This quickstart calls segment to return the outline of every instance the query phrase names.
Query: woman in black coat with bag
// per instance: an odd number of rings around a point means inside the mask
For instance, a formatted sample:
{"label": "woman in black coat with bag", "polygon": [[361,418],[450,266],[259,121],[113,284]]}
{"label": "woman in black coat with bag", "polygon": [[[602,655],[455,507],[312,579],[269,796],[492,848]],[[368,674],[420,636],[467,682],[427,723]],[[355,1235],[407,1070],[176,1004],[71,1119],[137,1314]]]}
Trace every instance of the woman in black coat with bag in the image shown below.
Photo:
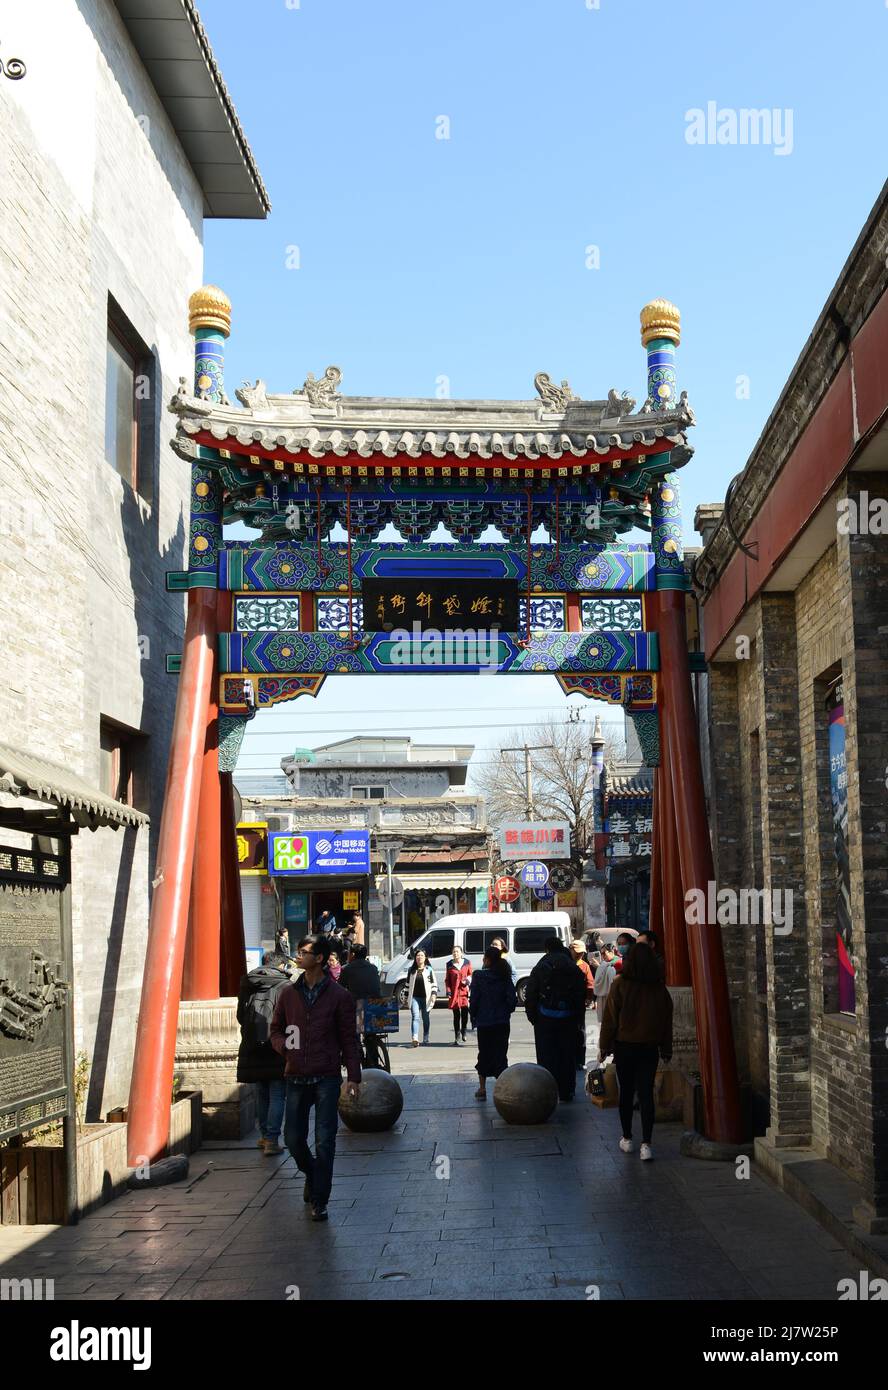
{"label": "woman in black coat with bag", "polygon": [[263,964],[241,978],[238,994],[237,1019],[241,1027],[241,1042],[239,1047],[236,1078],[239,1082],[253,1083],[260,1134],[258,1146],[267,1156],[282,1153],[283,1149],[279,1142],[284,1113],[286,1094],[284,1077],[285,1059],[275,1051],[270,1042],[270,1027],[278,992],[291,981],[287,969],[290,961],[278,954],[268,951],[263,957]]}

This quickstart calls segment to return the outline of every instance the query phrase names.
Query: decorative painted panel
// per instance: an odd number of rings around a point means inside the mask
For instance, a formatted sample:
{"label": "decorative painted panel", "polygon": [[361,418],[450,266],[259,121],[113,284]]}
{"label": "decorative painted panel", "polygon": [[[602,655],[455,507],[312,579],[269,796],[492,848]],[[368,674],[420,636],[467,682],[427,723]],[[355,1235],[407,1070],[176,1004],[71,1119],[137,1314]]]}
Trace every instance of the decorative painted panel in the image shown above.
{"label": "decorative painted panel", "polygon": [[593,634],[538,631],[526,643],[516,633],[463,633],[458,638],[429,636],[405,639],[379,632],[364,642],[334,633],[224,633],[219,636],[220,665],[223,672],[265,673],[273,675],[321,673],[342,673],[493,670],[513,673],[655,670],[658,665],[657,633],[598,632]]}
{"label": "decorative painted panel", "polygon": [[[538,629],[560,631],[565,630],[565,607],[564,598],[559,597],[530,598],[530,625],[532,630]],[[519,627],[525,631],[527,624],[527,598],[519,598]]]}
{"label": "decorative painted panel", "polygon": [[637,711],[629,710],[628,715],[632,718],[638,738],[645,764],[652,767],[659,766],[660,760],[659,720],[657,711]]}
{"label": "decorative painted panel", "polygon": [[556,678],[566,694],[580,693],[589,698],[600,699],[612,704],[619,704],[639,710],[656,710],[656,673],[640,673],[629,675],[560,674]]}
{"label": "decorative painted panel", "polygon": [[689,582],[684,565],[682,533],[682,513],[678,473],[669,473],[660,480],[654,495],[652,519],[652,544],[655,557],[657,588],[667,590],[688,590]]}
{"label": "decorative painted panel", "polygon": [[[317,597],[317,631],[331,632],[349,629],[349,601],[347,597]],[[354,596],[351,601],[352,605],[352,627],[354,631],[361,631],[363,627],[363,600]]]}
{"label": "decorative painted panel", "polygon": [[643,607],[641,598],[631,597],[610,598],[598,595],[581,599],[582,628],[587,631],[606,630],[640,630],[643,626]]}
{"label": "decorative painted panel", "polygon": [[[408,544],[384,543],[352,547],[352,581],[359,589],[361,577],[396,578],[515,578],[526,587],[526,546],[489,543],[459,545],[442,542]],[[220,586],[229,590],[267,592],[278,590],[347,590],[348,581],[348,550],[345,544],[322,544],[320,557],[316,546],[285,542],[269,547],[226,545],[219,557]],[[604,591],[643,591],[655,588],[654,556],[646,546],[609,547],[537,544],[531,546],[531,584],[535,594]]]}
{"label": "decorative painted panel", "polygon": [[[251,711],[233,718],[220,712],[219,725],[218,762],[220,772],[235,772],[248,718],[256,711]],[[239,682],[238,698],[242,697],[243,682]]]}
{"label": "decorative painted panel", "polygon": [[240,632],[253,632],[287,630],[300,630],[300,599],[298,595],[289,597],[283,596],[261,596],[239,597],[235,598],[234,630]]}
{"label": "decorative painted panel", "polygon": [[[286,677],[268,676],[223,676],[220,680],[220,737],[223,719],[226,727],[242,723],[244,719],[230,716],[252,716],[257,710],[304,695],[316,696],[326,677],[320,674],[310,674]],[[222,749],[220,744],[220,770],[226,770],[222,765]],[[250,692],[250,703],[245,700],[245,690]]]}

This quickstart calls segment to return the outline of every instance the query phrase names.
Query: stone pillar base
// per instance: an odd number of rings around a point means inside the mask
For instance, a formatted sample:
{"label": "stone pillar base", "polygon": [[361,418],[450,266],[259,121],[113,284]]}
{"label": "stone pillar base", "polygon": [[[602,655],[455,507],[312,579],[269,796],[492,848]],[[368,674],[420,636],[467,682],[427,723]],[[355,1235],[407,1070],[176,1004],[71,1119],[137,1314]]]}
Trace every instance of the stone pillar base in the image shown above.
{"label": "stone pillar base", "polygon": [[809,1130],[795,1133],[779,1130],[774,1126],[769,1126],[764,1136],[768,1143],[776,1148],[806,1149],[812,1146],[812,1136]]}
{"label": "stone pillar base", "polygon": [[855,1225],[861,1229],[865,1234],[874,1235],[888,1235],[888,1214],[879,1214],[874,1206],[865,1200],[852,1207],[852,1214]]}
{"label": "stone pillar base", "polygon": [[695,1124],[694,1092],[700,1078],[693,994],[691,986],[668,986],[673,1002],[673,1057],[670,1063],[660,1063],[655,1086],[656,1118],[662,1121],[681,1121],[690,1128]]}
{"label": "stone pillar base", "polygon": [[231,997],[212,1000],[182,1001],[179,1008],[175,1069],[183,1077],[182,1090],[200,1090],[203,1096],[202,1111],[203,1136],[208,1139],[240,1139],[251,1133],[257,1123],[253,1086],[236,1081],[237,1058],[240,1042],[240,1028],[236,1018],[237,998]]}

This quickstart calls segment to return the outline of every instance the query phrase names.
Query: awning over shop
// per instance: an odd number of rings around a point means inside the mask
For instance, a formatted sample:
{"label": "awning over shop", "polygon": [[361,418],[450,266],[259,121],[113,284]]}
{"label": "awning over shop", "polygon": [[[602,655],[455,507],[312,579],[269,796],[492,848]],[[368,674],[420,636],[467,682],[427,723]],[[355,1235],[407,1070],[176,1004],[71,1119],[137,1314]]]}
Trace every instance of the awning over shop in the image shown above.
{"label": "awning over shop", "polygon": [[293,892],[337,892],[342,889],[357,888],[365,888],[368,882],[368,875],[342,874],[332,874],[330,875],[308,875],[276,876],[271,881],[278,885],[278,891],[282,894]]}
{"label": "awning over shop", "polygon": [[405,890],[418,889],[454,889],[487,888],[491,885],[491,877],[489,873],[475,872],[461,875],[457,872],[445,871],[441,873],[412,874],[398,870],[396,875]]}
{"label": "awning over shop", "polygon": [[29,753],[20,752],[0,743],[0,792],[23,798],[49,802],[68,809],[76,825],[92,830],[106,826],[116,828],[122,825],[140,826],[149,824],[148,816],[102,793],[71,771]]}

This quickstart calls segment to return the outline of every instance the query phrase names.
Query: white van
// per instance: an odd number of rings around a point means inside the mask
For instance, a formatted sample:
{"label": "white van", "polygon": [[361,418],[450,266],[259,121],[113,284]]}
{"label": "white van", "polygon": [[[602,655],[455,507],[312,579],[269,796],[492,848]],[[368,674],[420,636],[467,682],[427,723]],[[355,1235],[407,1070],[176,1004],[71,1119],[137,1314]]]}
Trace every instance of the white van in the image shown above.
{"label": "white van", "polygon": [[395,993],[401,1006],[405,1006],[407,998],[407,973],[417,949],[423,949],[436,975],[439,1001],[446,1000],[445,969],[455,945],[460,946],[475,971],[481,968],[485,951],[495,938],[504,939],[508,953],[508,958],[516,973],[516,990],[520,1004],[524,1003],[527,978],[543,954],[546,939],[555,935],[568,947],[572,937],[570,918],[566,912],[456,914],[440,917],[407,950],[394,958],[383,974],[383,984],[386,995]]}

